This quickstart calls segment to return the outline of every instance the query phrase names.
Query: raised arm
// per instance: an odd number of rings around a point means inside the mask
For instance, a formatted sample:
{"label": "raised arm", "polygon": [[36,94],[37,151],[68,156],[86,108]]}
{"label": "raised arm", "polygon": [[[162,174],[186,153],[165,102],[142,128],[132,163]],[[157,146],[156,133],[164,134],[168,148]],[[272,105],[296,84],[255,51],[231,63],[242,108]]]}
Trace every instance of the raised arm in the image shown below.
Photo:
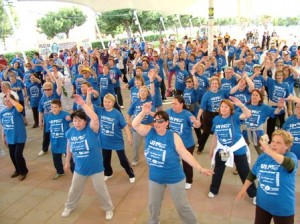
{"label": "raised arm", "polygon": [[80,105],[83,109],[84,111],[90,119],[90,124],[89,124],[91,128],[94,132],[98,132],[99,128],[99,120],[97,115],[92,108],[87,105],[84,101],[80,95],[74,94],[74,100],[76,104]]}
{"label": "raised arm", "polygon": [[151,112],[152,103],[150,102],[146,102],[148,103],[143,104],[142,111],[134,118],[132,122],[132,126],[140,135],[145,136],[148,134],[151,129],[151,128],[149,125],[145,125],[141,124],[141,122],[145,116]]}

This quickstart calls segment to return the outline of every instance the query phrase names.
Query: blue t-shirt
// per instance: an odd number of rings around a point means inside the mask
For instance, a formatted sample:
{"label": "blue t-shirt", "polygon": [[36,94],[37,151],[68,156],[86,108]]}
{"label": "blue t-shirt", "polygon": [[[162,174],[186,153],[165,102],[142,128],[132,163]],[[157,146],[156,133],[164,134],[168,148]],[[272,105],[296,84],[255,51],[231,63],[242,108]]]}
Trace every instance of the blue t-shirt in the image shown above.
{"label": "blue t-shirt", "polygon": [[[239,118],[241,114],[242,113],[236,112],[235,113],[226,118],[224,118],[220,115],[216,116],[213,120],[212,128],[212,132],[216,135],[219,142],[223,145],[231,147],[232,146],[239,141],[242,136],[243,138],[242,134],[240,126],[241,126],[241,122]],[[235,151],[234,150],[234,155],[242,155],[246,154],[246,146],[244,146],[239,149]]]}
{"label": "blue t-shirt", "polygon": [[266,86],[268,89],[268,94],[271,101],[278,103],[279,99],[283,98],[287,98],[288,97],[290,93],[289,91],[289,87],[287,84],[283,83],[279,83],[271,78],[268,77],[266,81]]}
{"label": "blue t-shirt", "polygon": [[138,96],[139,90],[140,89],[135,86],[134,86],[130,88],[130,94],[131,104],[135,102],[139,97]]}
{"label": "blue t-shirt", "polygon": [[115,85],[114,83],[114,88],[116,88],[120,87],[120,80],[119,80],[122,75],[122,73],[119,68],[118,69],[115,65],[114,67],[110,68],[109,73],[111,78],[112,76],[116,81]]}
{"label": "blue t-shirt", "polygon": [[290,158],[294,161],[295,165],[294,170],[290,173],[281,165],[276,162],[273,158],[264,153],[259,156],[252,169],[252,173],[256,176],[258,180],[257,199],[257,205],[268,212],[275,216],[290,216],[295,214],[295,190],[296,174],[298,166],[298,162],[296,157],[294,153],[288,152],[283,155]]}
{"label": "blue t-shirt", "polygon": [[41,88],[42,88],[41,84],[34,82],[33,84],[31,81],[27,81],[29,82],[26,82],[26,86],[27,94],[29,97],[30,104],[31,108],[38,108],[40,99],[41,99],[42,95],[42,93]]}
{"label": "blue t-shirt", "polygon": [[199,100],[199,89],[189,88],[185,88],[184,93],[183,91],[183,96],[185,103],[188,106],[186,107],[190,107],[189,111],[194,115],[197,116],[198,112],[200,108],[200,106],[198,102]]}
{"label": "blue t-shirt", "polygon": [[[152,102],[152,101],[151,97],[148,97],[145,101],[141,101],[139,98],[134,101],[130,106],[128,110],[128,115],[136,117],[142,110],[143,105],[147,102]],[[141,123],[144,124],[149,124],[153,123],[153,117],[149,115],[147,115],[142,119]],[[155,107],[152,107],[152,112],[155,112]]]}
{"label": "blue t-shirt", "polygon": [[[162,98],[160,90],[160,81],[159,83],[157,79],[155,79],[154,82],[154,87],[155,92],[153,98],[152,96],[153,107],[158,107],[162,106]],[[149,80],[145,82],[145,84],[150,91],[150,84],[151,86],[150,80]]]}
{"label": "blue t-shirt", "polygon": [[70,115],[68,112],[64,111],[60,111],[60,113],[56,115],[55,115],[51,112],[47,117],[45,122],[46,126],[46,131],[50,133],[51,149],[53,153],[58,153],[56,154],[62,153],[66,153],[67,143],[67,139],[65,135],[65,133],[69,130],[71,121],[66,120],[66,117]]}
{"label": "blue t-shirt", "polygon": [[185,78],[189,76],[188,72],[185,70],[179,70],[181,69],[177,66],[175,66],[174,69],[176,73],[175,82],[175,89],[177,90],[181,90],[182,92],[185,88]]}
{"label": "blue t-shirt", "polygon": [[252,80],[254,84],[254,88],[260,90],[265,86],[265,81],[263,77],[264,76],[258,75],[260,76],[257,76]]}
{"label": "blue t-shirt", "polygon": [[[42,58],[33,58],[32,60],[33,64],[36,64],[34,65],[38,64],[42,64],[43,62]],[[41,66],[35,66],[34,69],[35,72],[42,72],[43,71],[43,67]]]}
{"label": "blue t-shirt", "polygon": [[230,91],[233,87],[237,85],[237,79],[234,77],[233,77],[229,79],[223,78],[221,80],[221,89],[224,90]]}
{"label": "blue t-shirt", "polygon": [[24,97],[23,90],[25,86],[24,86],[23,82],[18,79],[17,79],[15,83],[11,83],[11,88],[20,88],[20,90],[14,92],[17,92],[19,99],[19,101],[24,101]]}
{"label": "blue t-shirt", "polygon": [[246,62],[244,67],[244,71],[248,73],[248,76],[253,74],[253,69],[254,63],[252,62],[248,63],[250,62]]}
{"label": "blue t-shirt", "polygon": [[191,116],[195,116],[187,110],[183,109],[182,112],[178,113],[174,112],[172,108],[166,110],[166,114],[167,112],[169,116],[170,121],[169,119],[170,124],[169,125],[170,129],[177,133],[181,138],[183,142],[185,147],[188,148],[194,145],[195,144],[192,131],[193,124],[191,121]]}
{"label": "blue t-shirt", "polygon": [[73,79],[72,84],[73,85],[75,86],[75,90],[76,94],[80,94],[82,93],[81,90],[81,86],[82,82],[86,81],[85,80],[83,76],[84,75],[78,74],[76,74]]}
{"label": "blue t-shirt", "polygon": [[204,95],[201,102],[200,108],[204,110],[204,111],[217,112],[219,108],[221,100],[228,98],[228,91],[220,90],[219,91],[215,93],[211,91],[207,91]]}
{"label": "blue t-shirt", "polygon": [[166,130],[166,134],[162,136],[157,134],[153,127],[149,132],[145,139],[145,149],[144,153],[149,167],[149,179],[160,184],[173,184],[182,181],[185,177],[182,166],[180,162],[180,158],[176,150],[174,140],[174,132],[170,130]]}
{"label": "blue t-shirt", "polygon": [[[250,100],[251,96],[251,92],[250,92],[248,87],[245,88],[245,89],[241,91],[241,90],[238,89],[234,94],[231,95],[235,97],[237,98],[244,104],[248,103]],[[236,109],[236,106],[235,107]]]}
{"label": "blue t-shirt", "polygon": [[[275,108],[273,108],[265,104],[256,105],[248,104],[247,103],[247,107],[250,111],[251,109],[251,117],[245,119],[243,123],[245,124],[247,128],[252,129],[256,129],[260,126],[264,124],[269,117],[274,117]],[[264,133],[264,131],[259,128],[260,129],[255,131],[257,138],[257,142],[258,142],[260,138]],[[247,131],[245,129],[243,132],[243,137],[244,135],[245,139],[248,139]]]}
{"label": "blue t-shirt", "polygon": [[26,129],[24,124],[22,112],[18,112],[15,107],[11,107],[13,108],[7,108],[3,109],[0,115],[1,124],[3,128],[6,141],[9,144],[24,143],[26,142],[27,134]]}
{"label": "blue t-shirt", "polygon": [[66,132],[66,136],[69,142],[70,150],[72,152],[74,161],[76,165],[75,166],[75,172],[81,175],[85,176],[89,176],[94,174],[99,173],[104,171],[102,153],[98,136],[99,133],[94,132],[90,127],[88,122],[86,126],[83,130],[78,130],[73,127]]}
{"label": "blue t-shirt", "polygon": [[295,115],[291,115],[293,116],[288,117],[283,125],[282,129],[287,131],[291,133],[293,137],[293,144],[291,148],[291,152],[295,153],[299,161],[300,159],[300,119]]}
{"label": "blue t-shirt", "polygon": [[209,88],[209,82],[207,77],[203,74],[204,75],[198,75],[196,72],[195,76],[197,79],[198,83],[199,97],[198,95],[199,99],[199,102],[201,102],[201,100],[204,94],[206,93],[208,88]]}
{"label": "blue t-shirt", "polygon": [[51,109],[51,101],[54,99],[60,99],[60,97],[56,92],[52,92],[54,93],[49,97],[48,97],[44,94],[42,97],[39,102],[38,111],[42,113],[44,113],[44,117],[45,117],[50,113]]}
{"label": "blue t-shirt", "polygon": [[124,141],[122,131],[122,129],[126,127],[128,125],[127,124],[121,112],[115,109],[113,109],[110,111],[106,111],[106,109],[102,107],[100,107],[94,106],[96,114],[98,115],[100,124],[100,129],[99,134],[102,148],[104,149],[119,150],[124,150]]}
{"label": "blue t-shirt", "polygon": [[235,53],[236,53],[237,49],[235,46],[231,45],[229,45],[228,48],[228,57],[234,57]]}
{"label": "blue t-shirt", "polygon": [[115,95],[114,84],[113,84],[111,79],[109,75],[110,74],[104,75],[102,74],[98,76],[98,80],[100,93],[100,96],[103,98],[106,94],[111,93],[111,94]]}

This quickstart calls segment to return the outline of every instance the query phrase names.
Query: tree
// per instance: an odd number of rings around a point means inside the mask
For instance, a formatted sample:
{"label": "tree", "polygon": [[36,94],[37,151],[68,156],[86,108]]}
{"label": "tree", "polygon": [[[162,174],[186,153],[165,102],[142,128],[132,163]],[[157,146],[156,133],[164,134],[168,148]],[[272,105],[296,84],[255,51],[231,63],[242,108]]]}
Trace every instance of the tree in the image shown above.
{"label": "tree", "polygon": [[[4,7],[0,7],[0,37],[4,44],[5,47],[5,39],[13,34],[13,32],[14,32],[7,15],[4,9]],[[18,19],[14,10],[14,8],[9,5],[9,8],[11,12],[14,22],[16,25],[17,27],[18,23]],[[0,1],[0,5],[3,5],[3,1],[1,0]]]}
{"label": "tree", "polygon": [[43,33],[50,39],[52,38],[59,33],[65,33],[68,39],[70,30],[74,28],[76,26],[80,26],[85,23],[87,16],[83,14],[83,12],[79,9],[74,7],[72,8],[64,8],[60,10],[57,12],[51,12],[47,13],[44,17],[40,18],[37,22],[37,27],[40,28],[40,32]]}

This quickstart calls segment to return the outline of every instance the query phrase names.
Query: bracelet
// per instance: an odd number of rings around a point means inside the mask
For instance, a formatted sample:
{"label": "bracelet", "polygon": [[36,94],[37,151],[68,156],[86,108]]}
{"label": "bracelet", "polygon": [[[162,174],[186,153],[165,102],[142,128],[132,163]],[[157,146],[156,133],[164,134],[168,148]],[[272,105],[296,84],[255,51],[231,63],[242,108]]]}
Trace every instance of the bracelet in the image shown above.
{"label": "bracelet", "polygon": [[154,83],[154,81],[151,82],[150,80],[150,83]]}

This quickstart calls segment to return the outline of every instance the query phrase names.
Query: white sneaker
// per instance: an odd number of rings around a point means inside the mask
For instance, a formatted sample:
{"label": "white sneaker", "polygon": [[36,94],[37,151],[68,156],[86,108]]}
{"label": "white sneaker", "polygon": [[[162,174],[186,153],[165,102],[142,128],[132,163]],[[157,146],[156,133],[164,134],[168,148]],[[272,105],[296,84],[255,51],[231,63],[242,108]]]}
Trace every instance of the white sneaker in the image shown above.
{"label": "white sneaker", "polygon": [[185,185],[185,189],[187,190],[191,189],[192,185],[193,184],[187,183]]}
{"label": "white sneaker", "polygon": [[44,152],[42,149],[38,154],[38,156],[41,156],[47,153],[48,152]]}
{"label": "white sneaker", "polygon": [[209,198],[214,198],[216,196],[211,192],[209,192],[208,195]]}
{"label": "white sneaker", "polygon": [[111,220],[113,217],[113,211],[107,211],[106,214],[106,220]]}
{"label": "white sneaker", "polygon": [[68,217],[73,210],[74,209],[71,209],[65,208],[61,215],[63,217]]}
{"label": "white sneaker", "polygon": [[134,161],[132,161],[131,165],[133,166],[137,166],[138,164],[138,162]]}
{"label": "white sneaker", "polygon": [[135,181],[135,177],[131,177],[133,178],[129,178],[129,182],[132,183],[136,182]]}
{"label": "white sneaker", "polygon": [[111,176],[104,176],[104,181],[105,181],[113,177],[113,175],[109,175]]}
{"label": "white sneaker", "polygon": [[256,205],[256,196],[252,198],[252,201],[253,205]]}
{"label": "white sneaker", "polygon": [[124,106],[120,106],[121,109],[124,109]]}

